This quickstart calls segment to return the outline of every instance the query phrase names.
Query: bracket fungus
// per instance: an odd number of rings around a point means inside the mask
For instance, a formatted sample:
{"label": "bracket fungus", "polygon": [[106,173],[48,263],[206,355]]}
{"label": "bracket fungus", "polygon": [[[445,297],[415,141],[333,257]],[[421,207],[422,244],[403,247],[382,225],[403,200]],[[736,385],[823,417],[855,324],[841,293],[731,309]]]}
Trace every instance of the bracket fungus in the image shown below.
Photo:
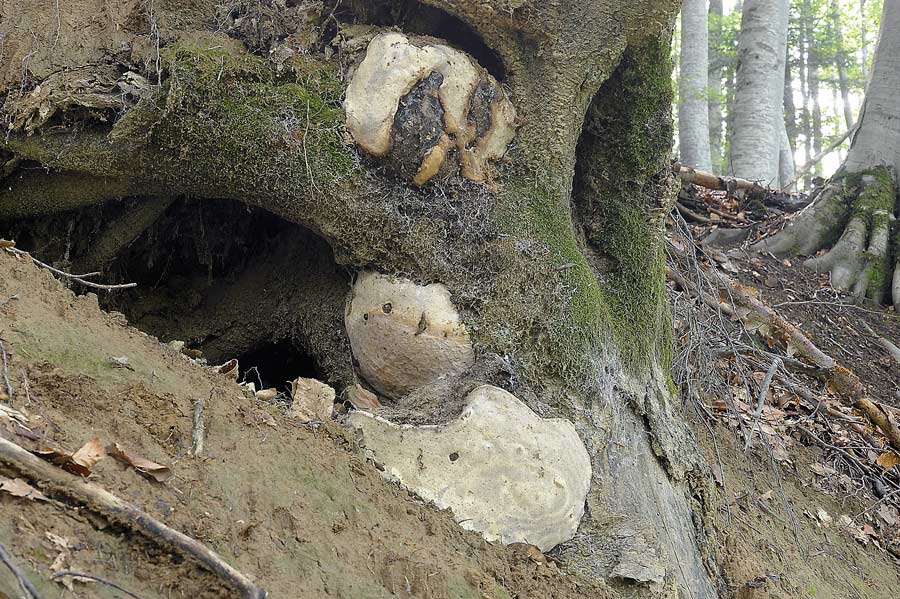
{"label": "bracket fungus", "polygon": [[515,134],[515,108],[496,79],[467,54],[448,46],[394,32],[384,32],[375,36],[369,44],[364,57],[351,76],[344,102],[348,131],[361,149],[372,156],[384,159],[387,166],[401,177],[422,186],[436,175],[459,173],[470,180],[483,181],[488,175],[487,163],[502,157]]}
{"label": "bracket fungus", "polygon": [[463,527],[481,533],[487,540],[505,543],[526,542],[546,551],[574,536],[582,517],[591,479],[591,463],[587,452],[572,423],[563,419],[542,419],[513,395],[497,387],[482,384],[467,395],[465,409],[456,420],[444,425],[415,426],[394,424],[367,412],[353,411],[349,423],[361,431],[365,446],[384,467],[386,474],[440,509],[450,508]]}
{"label": "bracket fungus", "polygon": [[429,384],[442,377],[459,375],[474,364],[475,356],[469,335],[450,299],[449,290],[442,284],[419,285],[409,280],[368,271],[360,273],[353,287],[345,315],[345,324],[354,357],[359,365],[360,373],[371,386],[387,397],[399,398],[413,390]]}

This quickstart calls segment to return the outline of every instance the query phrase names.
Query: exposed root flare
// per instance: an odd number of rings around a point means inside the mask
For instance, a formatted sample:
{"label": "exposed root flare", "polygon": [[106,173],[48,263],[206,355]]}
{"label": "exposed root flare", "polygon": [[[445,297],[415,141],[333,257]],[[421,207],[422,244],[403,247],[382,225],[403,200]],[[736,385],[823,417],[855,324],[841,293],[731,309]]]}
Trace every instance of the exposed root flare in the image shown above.
{"label": "exposed root flare", "polygon": [[881,303],[887,300],[889,291],[896,306],[900,307],[900,262],[894,267],[893,282],[889,287],[890,258],[893,252],[896,261],[899,253],[892,246],[891,232],[895,218],[897,188],[891,173],[886,168],[878,168],[855,174],[839,174],[825,188],[812,206],[780,233],[755,245],[756,251],[766,251],[779,255],[809,255],[830,246],[826,253],[805,260],[804,265],[818,272],[830,272],[832,285],[836,288],[849,291],[858,298],[868,297],[872,301]]}

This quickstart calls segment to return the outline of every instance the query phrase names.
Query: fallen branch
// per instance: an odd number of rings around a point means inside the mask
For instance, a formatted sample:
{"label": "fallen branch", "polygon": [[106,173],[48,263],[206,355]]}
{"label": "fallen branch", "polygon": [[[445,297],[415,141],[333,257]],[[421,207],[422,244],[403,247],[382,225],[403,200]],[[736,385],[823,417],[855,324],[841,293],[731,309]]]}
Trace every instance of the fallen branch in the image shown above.
{"label": "fallen branch", "polygon": [[833,142],[821,152],[810,160],[805,163],[803,167],[796,172],[794,177],[783,189],[788,190],[793,186],[816,164],[833,151],[851,135],[856,129],[855,125],[847,131],[839,138]]}
{"label": "fallen branch", "polygon": [[42,599],[38,591],[14,562],[11,555],[4,546],[0,542],[0,559],[14,575],[23,591],[27,592],[33,599]]}
{"label": "fallen branch", "polygon": [[766,397],[775,373],[781,364],[781,358],[775,357],[766,374],[763,382],[761,386],[756,408],[753,415],[753,421],[751,429],[745,441],[745,452],[749,447],[750,443],[758,425],[758,422],[761,416]]}
{"label": "fallen branch", "polygon": [[202,399],[195,399],[193,407],[193,421],[191,454],[195,457],[200,456],[204,450],[205,438],[204,403]]}
{"label": "fallen branch", "polygon": [[95,575],[87,573],[65,570],[54,573],[51,578],[54,582],[57,578],[70,577],[85,579],[101,583],[117,590],[134,599],[143,599],[138,595],[131,592],[116,583]]}
{"label": "fallen branch", "polygon": [[881,345],[898,364],[900,364],[900,348],[887,339],[879,335],[864,321],[861,322],[869,334],[875,338],[879,345]]}
{"label": "fallen branch", "polygon": [[165,525],[151,516],[100,487],[84,481],[40,459],[13,442],[0,437],[0,461],[32,479],[39,487],[52,488],[162,545],[171,547],[195,559],[228,584],[237,590],[243,599],[264,599],[268,594],[243,574],[228,564],[216,553],[198,541]]}
{"label": "fallen branch", "polygon": [[0,356],[2,356],[2,375],[5,388],[5,392],[10,403],[13,401],[13,389],[9,379],[8,360],[5,346],[2,340],[0,340]]}
{"label": "fallen branch", "polygon": [[100,272],[94,272],[82,274],[73,274],[58,269],[35,258],[27,252],[14,247],[5,247],[4,250],[10,253],[24,256],[32,260],[33,263],[54,273],[65,278],[72,280],[89,287],[104,290],[113,290],[137,287],[137,283],[129,283],[113,285],[100,284],[85,279],[89,277],[98,276]]}
{"label": "fallen branch", "polygon": [[767,189],[756,182],[744,179],[732,177],[723,177],[704,171],[699,170],[676,162],[673,166],[674,173],[680,178],[682,182],[697,185],[704,188],[732,193],[736,190],[745,190],[754,193],[765,193]]}
{"label": "fallen branch", "polygon": [[698,222],[706,224],[711,224],[714,222],[709,218],[701,215],[689,209],[679,202],[676,202],[676,209],[686,218]]}

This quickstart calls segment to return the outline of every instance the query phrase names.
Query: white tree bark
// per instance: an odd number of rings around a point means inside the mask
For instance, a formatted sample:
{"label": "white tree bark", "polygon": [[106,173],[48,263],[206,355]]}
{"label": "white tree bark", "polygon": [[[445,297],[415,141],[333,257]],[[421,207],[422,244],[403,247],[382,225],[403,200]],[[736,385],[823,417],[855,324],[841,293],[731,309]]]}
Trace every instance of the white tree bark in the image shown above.
{"label": "white tree bark", "polygon": [[850,150],[844,165],[847,172],[856,172],[879,166],[893,167],[895,178],[900,174],[900,0],[885,0],[879,36],[864,102],[859,115],[860,126],[853,138]]}
{"label": "white tree bark", "polygon": [[728,168],[731,175],[770,184],[778,183],[783,129],[783,88],[789,9],[789,0],[746,0],[743,5],[741,28],[739,39],[737,80],[734,107],[734,131]]}
{"label": "white tree bark", "polygon": [[793,151],[787,131],[785,120],[782,112],[777,115],[777,121],[776,126],[780,128],[779,141],[779,150],[778,187],[782,188],[788,185],[793,179],[795,175],[795,165]]}
{"label": "white tree bark", "polygon": [[683,0],[682,15],[678,124],[680,156],[682,162],[702,170],[711,171],[711,159],[709,138],[708,95],[708,43],[707,0]]}

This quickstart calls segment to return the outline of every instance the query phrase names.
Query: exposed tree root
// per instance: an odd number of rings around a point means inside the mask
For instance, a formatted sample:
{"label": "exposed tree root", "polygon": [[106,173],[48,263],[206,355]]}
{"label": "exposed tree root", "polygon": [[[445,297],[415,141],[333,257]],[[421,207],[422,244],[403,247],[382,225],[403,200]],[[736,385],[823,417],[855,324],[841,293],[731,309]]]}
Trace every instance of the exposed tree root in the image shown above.
{"label": "exposed tree root", "polygon": [[139,509],[96,485],[87,483],[35,456],[16,444],[0,437],[0,461],[32,479],[38,486],[60,492],[73,499],[145,536],[154,542],[171,547],[199,562],[233,588],[245,599],[264,599],[268,594],[243,574],[228,564],[216,553],[196,540],[167,526]]}
{"label": "exposed tree root", "polygon": [[673,271],[669,271],[669,277],[683,289],[697,295],[707,304],[740,319],[748,331],[755,332],[770,345],[781,348],[789,355],[798,356],[813,367],[814,374],[823,379],[848,403],[865,414],[875,427],[881,430],[895,450],[900,451],[900,430],[892,419],[889,412],[869,397],[859,377],[841,365],[815,345],[803,332],[748,292],[746,288],[736,283],[723,274],[717,272],[706,278],[719,295],[718,301],[713,296],[704,292]]}
{"label": "exposed tree root", "polygon": [[126,247],[134,241],[163,214],[168,207],[174,202],[174,198],[170,196],[156,198],[150,198],[143,200],[136,206],[128,210],[107,225],[100,236],[93,243],[87,254],[79,261],[80,265],[86,268],[100,268],[115,258]]}
{"label": "exposed tree root", "polygon": [[853,175],[839,174],[824,188],[816,202],[805,212],[778,234],[756,244],[753,249],[757,251],[766,251],[779,255],[811,255],[824,248],[831,248],[823,254],[805,260],[805,266],[819,272],[829,272],[834,288],[849,291],[858,298],[867,297],[875,302],[884,303],[890,291],[896,308],[900,309],[900,261],[893,269],[893,284],[889,290],[891,246],[891,230],[896,202],[896,187],[888,170],[880,168]]}
{"label": "exposed tree root", "polygon": [[140,193],[140,188],[125,180],[72,172],[47,172],[44,168],[34,170],[14,175],[2,181],[0,188],[0,220],[13,220],[42,215],[54,214]]}

